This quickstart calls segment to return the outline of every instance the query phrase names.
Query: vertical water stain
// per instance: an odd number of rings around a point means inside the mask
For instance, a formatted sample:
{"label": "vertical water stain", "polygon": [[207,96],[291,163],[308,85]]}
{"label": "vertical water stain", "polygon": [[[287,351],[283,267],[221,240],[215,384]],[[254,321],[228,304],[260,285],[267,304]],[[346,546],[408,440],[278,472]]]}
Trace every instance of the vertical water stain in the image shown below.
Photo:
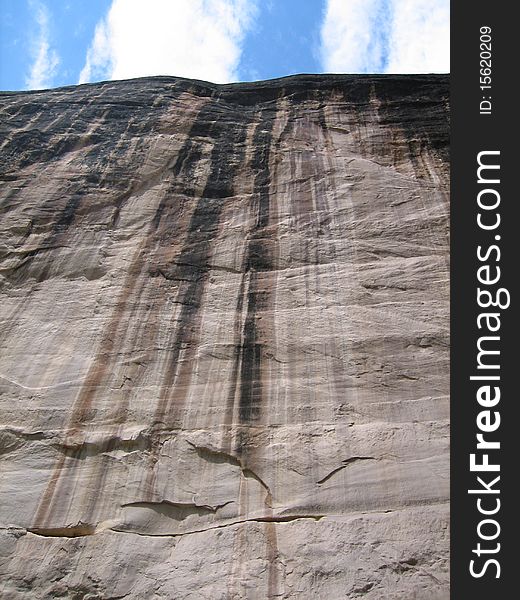
{"label": "vertical water stain", "polygon": [[[226,112],[218,114],[214,104],[201,111],[189,135],[188,144],[192,144],[192,138],[203,136],[213,145],[209,168],[209,173],[204,190],[196,202],[182,247],[172,264],[162,271],[162,277],[177,283],[176,303],[181,307],[175,318],[171,348],[162,384],[162,390],[153,421],[167,426],[172,424],[172,402],[178,412],[182,407],[188,384],[187,379],[192,368],[191,360],[195,351],[198,333],[200,328],[202,300],[209,277],[211,258],[215,249],[215,243],[221,231],[221,215],[226,202],[230,201],[234,193],[234,181],[245,154],[245,143],[249,111],[245,111],[244,118],[238,121],[231,120]],[[179,160],[184,161],[187,150],[180,150]]]}
{"label": "vertical water stain", "polygon": [[[177,285],[175,300],[178,310],[172,323],[172,333],[169,354],[165,367],[158,400],[153,418],[153,424],[158,431],[178,427],[182,423],[184,407],[189,390],[202,322],[202,305],[211,270],[210,263],[215,250],[215,245],[222,231],[221,217],[226,203],[231,202],[235,192],[235,181],[245,157],[247,132],[253,112],[249,107],[240,107],[243,117],[236,120],[236,115],[216,102],[201,110],[191,129],[187,142],[188,147],[179,152],[179,162],[185,161],[187,155],[198,156],[193,140],[201,139],[212,145],[208,175],[204,189],[197,199],[180,251],[171,263],[161,270],[161,276]],[[150,465],[143,488],[153,494],[156,475],[155,467],[160,446],[159,437],[156,437],[150,454]],[[156,215],[155,222],[162,217]]]}
{"label": "vertical water stain", "polygon": [[247,292],[247,306],[240,349],[240,375],[238,416],[241,423],[249,423],[259,418],[262,404],[262,366],[263,342],[259,332],[258,320],[267,309],[272,291],[267,274],[273,270],[273,241],[266,231],[270,217],[270,170],[269,163],[271,148],[271,141],[275,115],[274,106],[269,106],[261,112],[253,137],[253,154],[250,164],[251,170],[254,174],[253,195],[252,201],[256,214],[256,218],[248,239],[244,258],[245,272],[249,278],[249,284]]}
{"label": "vertical water stain", "polygon": [[[139,299],[149,284],[149,276],[147,271],[148,261],[153,259],[153,248],[157,245],[156,232],[158,220],[154,218],[149,226],[147,234],[136,251],[129,267],[112,315],[102,335],[98,352],[92,362],[72,409],[64,442],[65,446],[75,445],[76,449],[59,457],[54,467],[53,474],[40,500],[35,517],[35,524],[41,524],[51,517],[54,510],[62,509],[67,494],[67,486],[74,482],[83,449],[82,442],[88,425],[92,420],[96,410],[92,405],[100,390],[105,392],[112,379],[119,348],[126,347],[125,340],[131,331],[132,312],[138,309]],[[112,422],[118,426],[125,422],[128,395],[123,395],[123,401],[118,403]],[[93,477],[98,486],[102,484],[105,478],[104,469],[105,458]],[[183,225],[182,221],[165,228],[173,238],[179,235]],[[100,444],[99,455],[110,451],[113,439]],[[93,513],[99,494],[91,499],[90,513]],[[179,159],[183,165],[186,161],[186,153],[181,153]],[[179,175],[182,170],[182,165],[174,174]],[[164,212],[164,207],[159,206],[157,212]],[[156,320],[152,327],[157,327]],[[188,140],[185,145],[192,144]]]}
{"label": "vertical water stain", "polygon": [[274,522],[265,522],[264,529],[266,540],[266,557],[268,564],[267,598],[267,599],[272,600],[280,596],[279,583],[279,576],[278,561],[279,555],[276,525]]}

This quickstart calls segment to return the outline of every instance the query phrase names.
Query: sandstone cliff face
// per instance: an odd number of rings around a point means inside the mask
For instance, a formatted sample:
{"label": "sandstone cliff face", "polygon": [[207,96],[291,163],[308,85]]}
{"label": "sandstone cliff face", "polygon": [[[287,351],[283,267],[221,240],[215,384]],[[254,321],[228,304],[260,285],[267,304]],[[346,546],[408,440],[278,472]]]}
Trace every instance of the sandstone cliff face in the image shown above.
{"label": "sandstone cliff face", "polygon": [[171,78],[112,82],[50,91],[0,94],[2,144],[0,156],[1,205],[0,528],[1,594],[3,598],[332,599],[439,600],[448,597],[448,131],[448,82],[445,76],[300,76],[266,82],[224,86]]}

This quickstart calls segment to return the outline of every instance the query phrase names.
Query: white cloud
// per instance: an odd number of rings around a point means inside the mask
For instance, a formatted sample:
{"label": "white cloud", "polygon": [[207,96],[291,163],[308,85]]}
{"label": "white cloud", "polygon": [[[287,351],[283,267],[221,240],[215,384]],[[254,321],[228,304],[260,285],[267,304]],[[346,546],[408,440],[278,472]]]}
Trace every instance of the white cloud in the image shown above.
{"label": "white cloud", "polygon": [[324,70],[328,72],[366,73],[376,72],[400,73],[449,72],[449,29],[450,17],[449,0],[327,0],[321,31],[321,56]]}
{"label": "white cloud", "polygon": [[25,82],[28,89],[41,89],[50,87],[58,65],[60,61],[59,57],[56,51],[51,48],[49,37],[50,39],[49,23],[50,19],[47,7],[43,3],[30,0],[29,5],[30,9],[34,12],[34,17],[38,30],[37,36],[33,41],[31,47],[31,53],[33,57],[33,62],[29,72],[25,79]]}
{"label": "white cloud", "polygon": [[403,72],[410,73],[433,72],[450,72],[450,5],[449,0],[400,0],[398,4],[399,10],[395,10],[389,56],[386,72],[393,73]]}
{"label": "white cloud", "polygon": [[79,83],[104,79],[120,79],[156,75],[171,75],[202,79],[220,83],[236,80],[242,41],[256,14],[256,0],[160,0],[113,0],[108,15],[97,24],[93,40],[87,52],[86,61],[79,78]]}

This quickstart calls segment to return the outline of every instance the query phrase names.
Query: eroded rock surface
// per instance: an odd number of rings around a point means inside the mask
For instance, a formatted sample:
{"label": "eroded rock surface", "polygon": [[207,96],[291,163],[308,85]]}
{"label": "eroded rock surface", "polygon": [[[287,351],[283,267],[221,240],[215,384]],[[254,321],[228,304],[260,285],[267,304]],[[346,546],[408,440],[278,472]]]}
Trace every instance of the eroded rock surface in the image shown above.
{"label": "eroded rock surface", "polygon": [[155,78],[81,86],[51,91],[1,94],[1,206],[0,527],[1,598],[333,599],[440,600],[448,597],[448,135],[448,82],[445,76],[300,76],[260,83],[220,86],[173,78]]}

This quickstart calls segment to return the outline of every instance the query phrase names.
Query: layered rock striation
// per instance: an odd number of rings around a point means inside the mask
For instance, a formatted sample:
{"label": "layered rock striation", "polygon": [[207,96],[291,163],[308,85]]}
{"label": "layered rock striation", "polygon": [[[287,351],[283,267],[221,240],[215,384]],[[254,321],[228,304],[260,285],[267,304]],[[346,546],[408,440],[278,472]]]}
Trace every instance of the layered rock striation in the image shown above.
{"label": "layered rock striation", "polygon": [[176,78],[154,78],[89,85],[38,92],[1,94],[0,211],[1,355],[0,370],[0,592],[3,598],[332,599],[440,600],[448,597],[448,419],[449,355],[448,206],[449,165],[448,80],[446,76],[297,76],[271,81],[220,86]]}

